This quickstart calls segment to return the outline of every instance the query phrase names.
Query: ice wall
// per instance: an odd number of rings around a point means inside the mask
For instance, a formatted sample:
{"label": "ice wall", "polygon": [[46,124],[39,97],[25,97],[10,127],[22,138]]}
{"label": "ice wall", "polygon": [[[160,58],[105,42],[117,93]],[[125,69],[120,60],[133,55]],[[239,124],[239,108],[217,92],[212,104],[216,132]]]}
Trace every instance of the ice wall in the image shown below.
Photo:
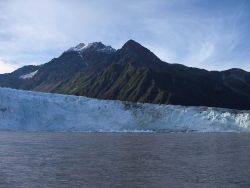
{"label": "ice wall", "polygon": [[168,132],[188,132],[192,131],[203,132],[250,132],[250,111],[241,111],[217,108],[199,107],[188,107],[168,105],[160,105],[132,103],[118,101],[91,99],[92,98],[52,94],[16,90],[4,88],[0,88],[0,130],[19,131],[86,131],[109,132],[137,131]]}

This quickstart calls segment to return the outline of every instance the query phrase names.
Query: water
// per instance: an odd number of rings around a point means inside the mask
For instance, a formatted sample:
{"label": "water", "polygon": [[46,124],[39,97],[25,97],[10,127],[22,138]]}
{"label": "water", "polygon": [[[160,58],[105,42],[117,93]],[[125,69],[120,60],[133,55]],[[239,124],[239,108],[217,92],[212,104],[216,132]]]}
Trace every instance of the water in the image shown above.
{"label": "water", "polygon": [[66,187],[85,187],[89,188],[122,187],[130,188],[139,187],[154,187],[158,188],[163,187],[189,187],[193,188],[198,187],[250,187],[250,134],[244,133],[240,134],[236,133],[184,133],[162,134],[138,133],[10,133],[2,132],[0,135],[0,187],[9,188],[21,187],[25,188]]}

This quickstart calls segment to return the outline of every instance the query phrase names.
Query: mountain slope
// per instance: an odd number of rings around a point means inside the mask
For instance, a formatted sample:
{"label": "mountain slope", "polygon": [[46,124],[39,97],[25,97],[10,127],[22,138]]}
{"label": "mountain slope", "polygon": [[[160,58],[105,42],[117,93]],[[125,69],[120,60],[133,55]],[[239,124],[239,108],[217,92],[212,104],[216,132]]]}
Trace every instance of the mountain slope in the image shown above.
{"label": "mountain slope", "polygon": [[117,51],[110,46],[106,46],[101,43],[81,44],[64,52],[59,58],[54,59],[47,63],[38,67],[32,67],[31,73],[37,69],[37,73],[31,79],[20,79],[19,70],[7,75],[0,75],[0,86],[22,89],[78,95],[98,98],[103,99],[116,99],[125,101],[140,102],[194,106],[209,106],[240,109],[250,109],[250,73],[239,69],[232,69],[220,72],[216,71],[207,71],[202,69],[192,68],[177,64],[170,64],[162,61],[149,50],[133,40],[129,40]]}

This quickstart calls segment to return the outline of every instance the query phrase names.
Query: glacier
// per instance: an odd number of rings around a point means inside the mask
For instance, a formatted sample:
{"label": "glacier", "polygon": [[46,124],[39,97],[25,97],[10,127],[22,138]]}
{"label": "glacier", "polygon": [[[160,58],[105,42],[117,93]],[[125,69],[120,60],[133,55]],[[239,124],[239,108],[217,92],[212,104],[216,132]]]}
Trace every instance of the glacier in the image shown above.
{"label": "glacier", "polygon": [[250,132],[250,111],[243,111],[209,107],[191,107],[168,105],[147,104],[126,102],[110,100],[102,100],[84,97],[47,93],[24,91],[6,88],[0,88],[0,131],[24,131],[37,132],[41,131],[60,132]]}

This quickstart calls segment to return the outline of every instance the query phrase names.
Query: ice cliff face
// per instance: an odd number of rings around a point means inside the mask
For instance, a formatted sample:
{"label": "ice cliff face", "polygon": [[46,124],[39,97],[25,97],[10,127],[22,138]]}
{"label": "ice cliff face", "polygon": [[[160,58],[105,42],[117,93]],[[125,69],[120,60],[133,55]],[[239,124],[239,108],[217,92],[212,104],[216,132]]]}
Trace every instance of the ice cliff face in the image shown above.
{"label": "ice cliff face", "polygon": [[173,132],[187,132],[191,131],[204,132],[250,132],[250,111],[240,111],[224,109],[201,107],[189,107],[166,105],[140,104],[115,101],[101,100],[82,97],[54,94],[50,94],[22,91],[4,88],[0,88],[0,130],[21,131],[81,131],[114,132],[132,131]]}

